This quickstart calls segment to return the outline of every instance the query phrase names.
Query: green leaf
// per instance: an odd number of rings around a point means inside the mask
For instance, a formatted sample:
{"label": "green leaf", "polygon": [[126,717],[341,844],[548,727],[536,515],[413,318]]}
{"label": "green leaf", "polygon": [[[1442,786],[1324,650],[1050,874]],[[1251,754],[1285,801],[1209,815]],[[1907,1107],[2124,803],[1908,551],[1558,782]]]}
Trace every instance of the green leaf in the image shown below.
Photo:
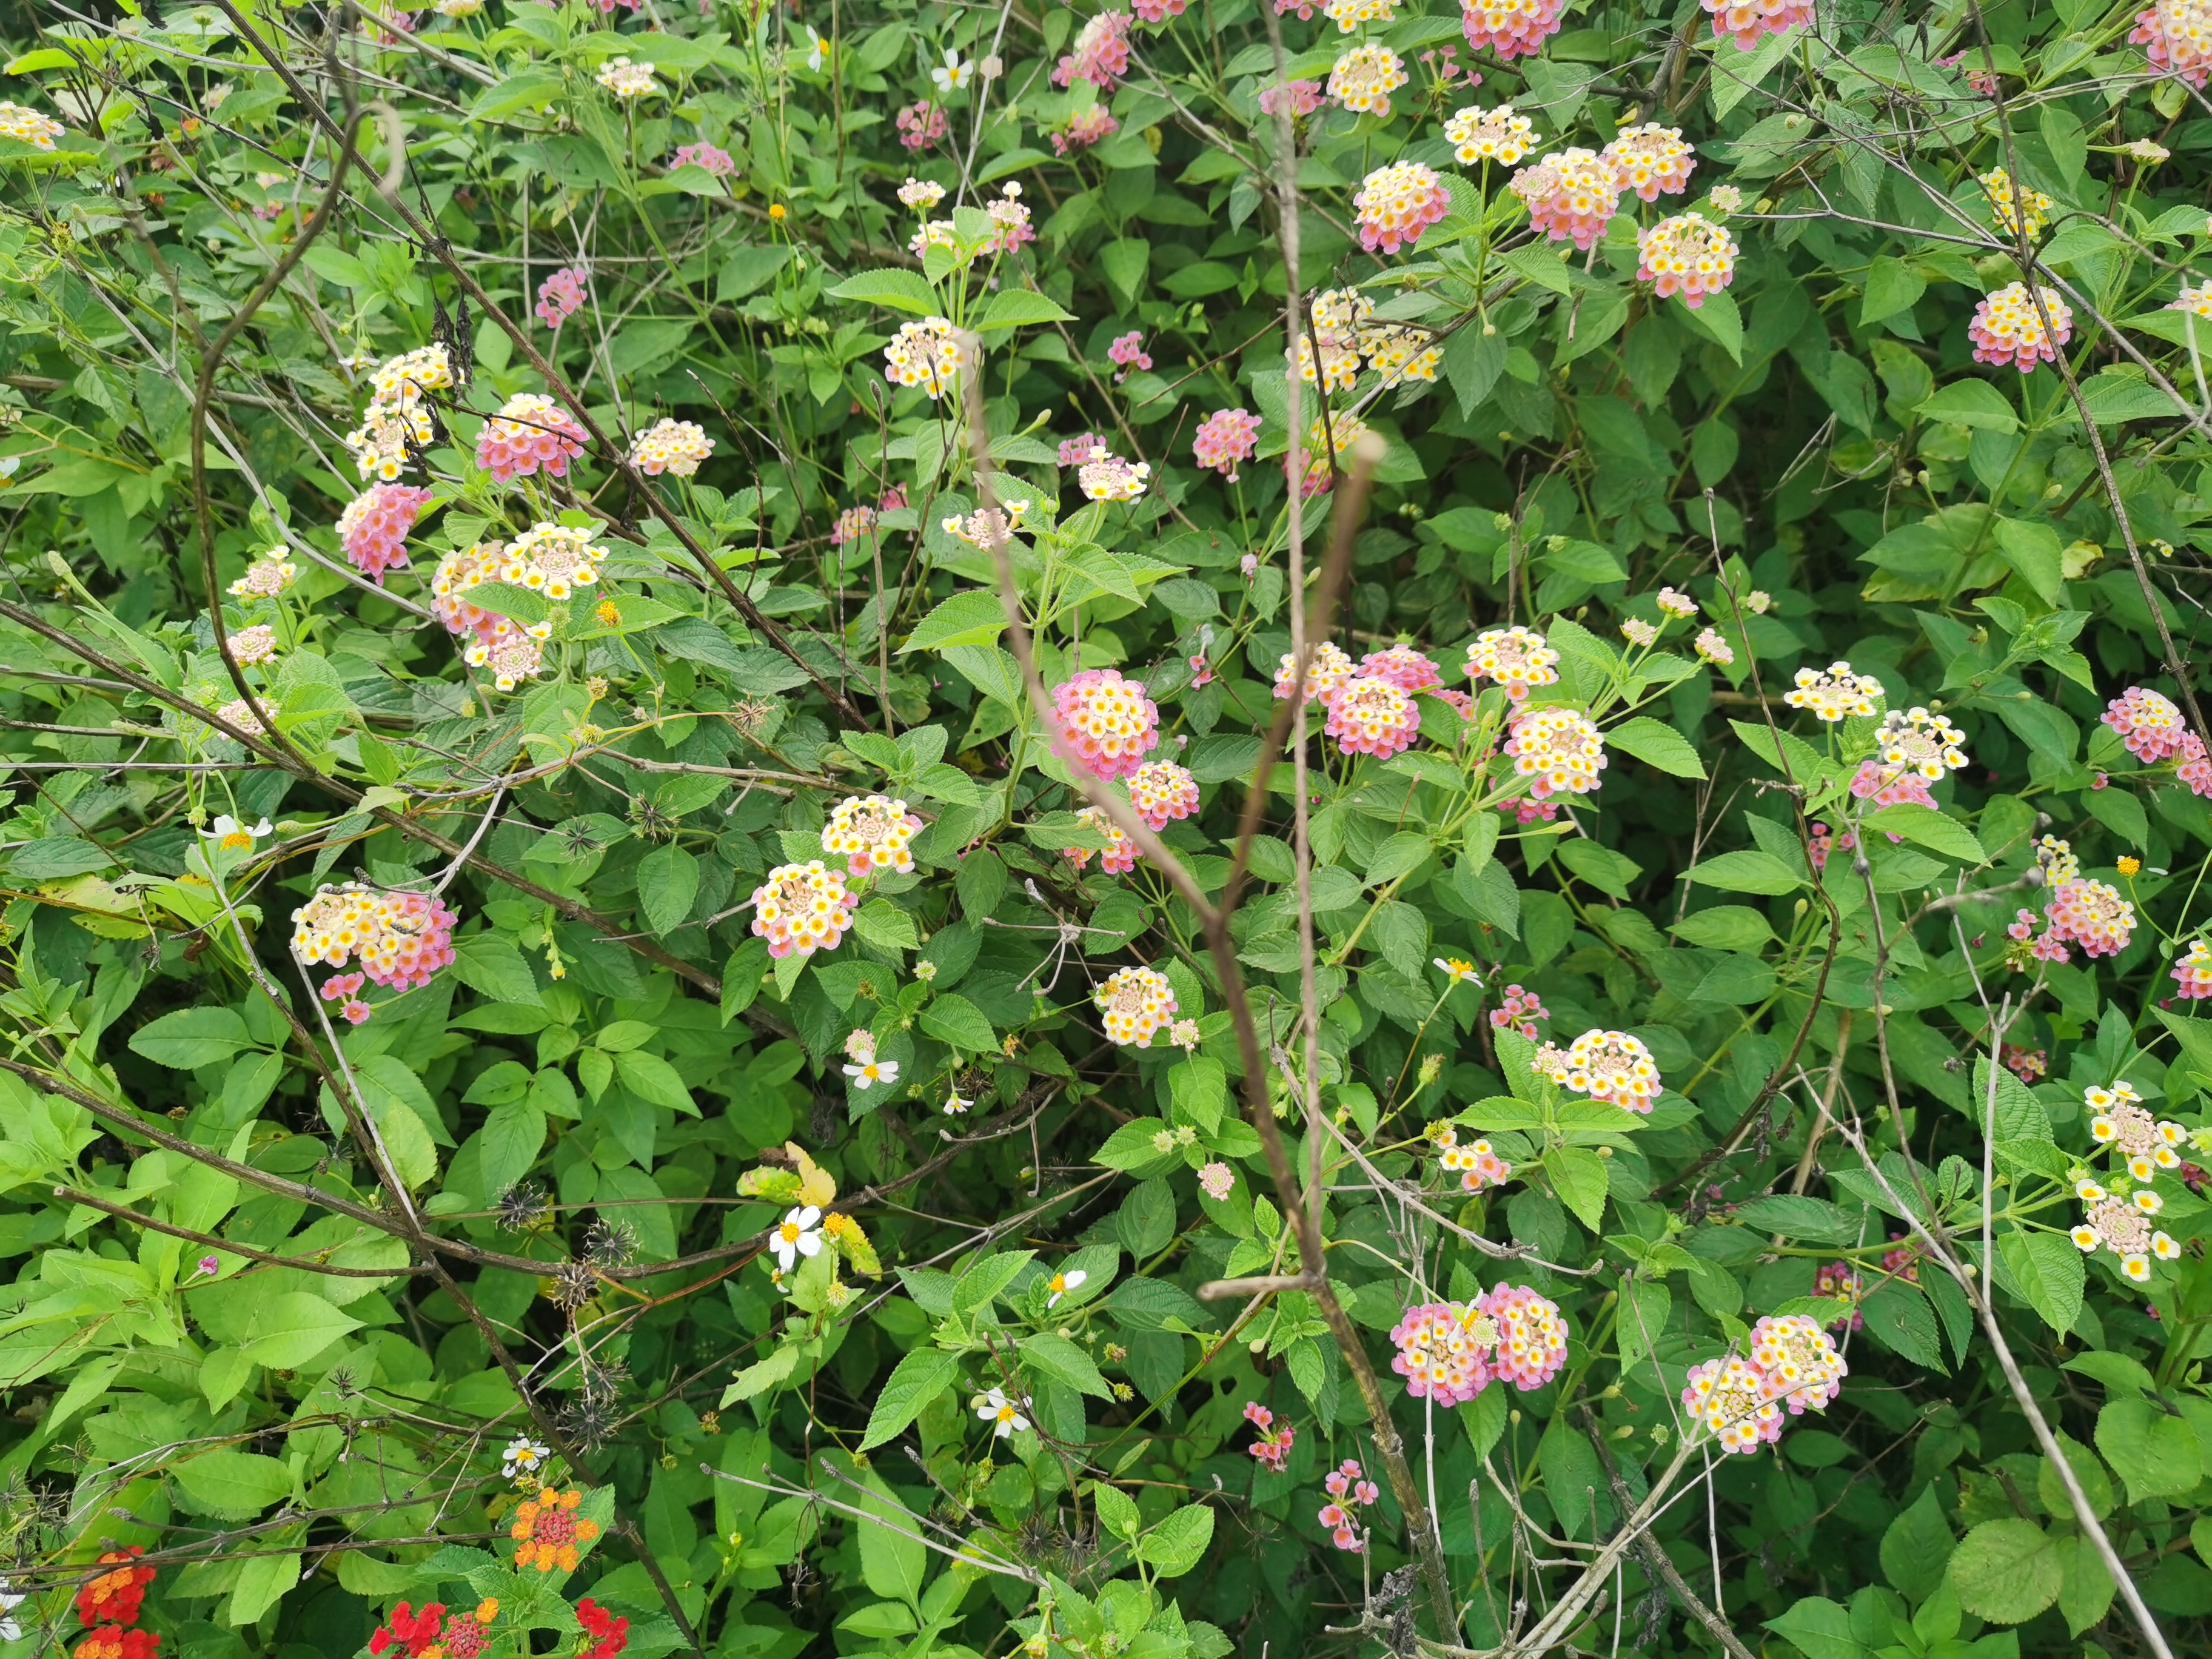
{"label": "green leaf", "polygon": [[935,289],[918,272],[900,269],[886,269],[860,272],[827,291],[826,297],[880,306],[925,317],[945,314],[944,304]]}
{"label": "green leaf", "polygon": [[1923,1486],[1917,1500],[1899,1512],[1886,1530],[1880,1547],[1880,1561],[1891,1585],[1914,1602],[1923,1601],[1941,1583],[1955,1543],[1932,1482]]}
{"label": "green leaf", "polygon": [[1708,775],[1690,742],[1674,728],[1648,717],[1638,716],[1604,733],[1605,743],[1674,776],[1702,779]]}
{"label": "green leaf", "polygon": [[527,1174],[544,1143],[546,1115],[539,1107],[526,1099],[500,1105],[489,1113],[481,1136],[479,1157],[484,1197],[493,1200]]}
{"label": "green leaf", "polygon": [[1978,866],[1989,861],[1978,839],[1965,825],[1931,807],[1904,802],[1868,811],[1863,821],[1870,828],[1896,836],[1969,865]]}
{"label": "green leaf", "polygon": [[[763,1359],[742,1369],[724,1392],[719,1403],[723,1409],[740,1401],[754,1398],[789,1379],[795,1373],[801,1355],[796,1344],[787,1343]],[[874,1419],[871,1417],[870,1431],[874,1430]],[[897,1427],[888,1431],[896,1435]]]}
{"label": "green leaf", "polygon": [[197,1007],[178,1010],[146,1024],[131,1036],[128,1045],[132,1051],[160,1065],[179,1070],[188,1070],[228,1060],[251,1042],[244,1020],[237,1012],[223,1007]]}
{"label": "green leaf", "polygon": [[1685,297],[1677,295],[1680,309],[1669,308],[1669,313],[1696,331],[1715,341],[1738,365],[1742,362],[1744,331],[1741,312],[1734,295],[1725,290],[1706,294],[1702,303],[1692,307]]}
{"label": "green leaf", "polygon": [[2081,1312],[2086,1279],[2086,1264],[2081,1251],[2067,1237],[2054,1233],[2008,1232],[1997,1241],[1998,1252],[2015,1288],[2052,1329],[2062,1334],[2073,1328]]}
{"label": "green leaf", "polygon": [[674,1067],[663,1058],[640,1051],[629,1051],[615,1055],[615,1073],[625,1087],[650,1105],[666,1108],[686,1115],[700,1115],[690,1092]]}
{"label": "green leaf", "polygon": [[1094,1480],[1088,1486],[1098,1517],[1109,1534],[1126,1540],[1134,1540],[1142,1529],[1141,1516],[1135,1503],[1124,1492],[1105,1482]]}
{"label": "green leaf", "polygon": [[637,862],[637,883],[641,912],[652,933],[664,936],[672,932],[689,916],[699,889],[701,878],[699,860],[678,844],[671,843],[654,848]]}
{"label": "green leaf", "polygon": [[1778,1617],[1765,1621],[1765,1626],[1796,1646],[1808,1659],[1868,1659],[1868,1651],[1853,1633],[1850,1613],[1845,1607],[1825,1597],[1802,1598]]}
{"label": "green leaf", "polygon": [[1005,1291],[1034,1257],[1034,1251],[1024,1250],[987,1255],[971,1263],[954,1285],[952,1302],[954,1312],[963,1313],[985,1306]]}
{"label": "green leaf", "polygon": [[956,994],[944,992],[934,998],[918,1017],[921,1030],[958,1050],[978,1054],[994,1052],[999,1046],[999,1039],[991,1023],[970,1000]]}
{"label": "green leaf", "polygon": [[880,1474],[870,1472],[857,1504],[872,1522],[857,1528],[862,1577],[869,1589],[878,1595],[902,1601],[919,1611],[921,1593],[928,1574],[928,1553],[917,1518],[896,1498]]}
{"label": "green leaf", "polygon": [[2046,605],[2057,607],[2064,599],[2063,547],[2058,535],[2047,525],[2013,520],[2000,520],[1996,526],[1996,543],[2003,557]]}
{"label": "green leaf", "polygon": [[1073,322],[1076,317],[1046,295],[1030,289],[1005,289],[995,295],[975,328],[980,332],[1054,322]]}
{"label": "green leaf", "polygon": [[1210,1506],[1194,1503],[1175,1510],[1139,1541],[1138,1555],[1160,1577],[1177,1577],[1194,1569],[1204,1557],[1212,1541],[1215,1520]]}
{"label": "green leaf", "polygon": [[1746,906],[1718,906],[1688,915],[1668,930],[1692,945],[1736,953],[1756,953],[1775,939],[1772,929],[1764,915]]}
{"label": "green leaf", "polygon": [[109,868],[117,861],[113,856],[88,840],[71,836],[33,840],[8,855],[8,867],[13,874],[28,882],[57,880]]}
{"label": "green leaf", "polygon": [[292,1494],[295,1484],[288,1465],[273,1457],[224,1448],[210,1451],[175,1465],[170,1473],[199,1510],[222,1519],[240,1520],[258,1516],[269,1506]]}
{"label": "green leaf", "polygon": [[913,914],[886,899],[878,898],[870,900],[854,914],[854,930],[869,944],[884,951],[918,949],[920,936]]}
{"label": "green leaf", "polygon": [[1151,244],[1142,238],[1124,238],[1106,243],[1097,253],[1099,270],[1125,306],[1133,306],[1144,285],[1151,258]]}
{"label": "green leaf", "polygon": [[1774,855],[1763,850],[1748,848],[1729,852],[1699,862],[1690,873],[1688,879],[1723,890],[1778,896],[1793,891],[1802,884],[1796,872]]}
{"label": "green leaf", "polygon": [[2108,1400],[2099,1413],[2094,1438],[2098,1449],[2128,1486],[2131,1502],[2150,1498],[2176,1495],[2191,1491],[2202,1477],[2202,1451],[2197,1434],[2186,1419],[2170,1414],[2163,1407],[2140,1395]]}
{"label": "green leaf", "polygon": [[241,1349],[249,1360],[273,1370],[297,1369],[362,1323],[315,1294],[303,1291],[289,1291],[254,1303],[247,1322],[248,1338]]}
{"label": "green leaf", "polygon": [[2057,1600],[2062,1581],[2062,1567],[2051,1540],[2035,1522],[2014,1516],[1983,1522],[1965,1536],[1949,1559],[1946,1578],[1965,1610],[1995,1624],[2016,1625],[2033,1618]]}
{"label": "green leaf", "polygon": [[455,939],[452,971],[457,979],[496,1004],[536,1007],[544,1006],[534,974],[513,939],[498,933],[483,932]]}
{"label": "green leaf", "polygon": [[946,1391],[954,1383],[960,1368],[956,1356],[933,1346],[916,1349],[904,1355],[878,1392],[859,1450],[866,1451],[887,1443],[903,1431],[930,1402]]}
{"label": "green leaf", "polygon": [[1497,256],[1502,264],[1528,282],[1564,296],[1572,293],[1572,277],[1565,262],[1547,243],[1537,243],[1503,251]]}
{"label": "green leaf", "polygon": [[1944,1371],[1934,1312],[1922,1291],[1907,1281],[1897,1279],[1881,1285],[1859,1304],[1868,1330],[1887,1347],[1915,1364],[1938,1372]]}
{"label": "green leaf", "polygon": [[1006,626],[1003,605],[996,594],[976,591],[957,592],[939,604],[923,618],[900,649],[902,653],[926,650],[942,650],[953,646],[994,645]]}
{"label": "green leaf", "polygon": [[1076,1389],[1084,1394],[1110,1400],[1113,1392],[1089,1354],[1070,1340],[1048,1331],[1024,1337],[1018,1345],[1026,1361],[1042,1376]]}
{"label": "green leaf", "polygon": [[1608,1187],[1607,1163],[1593,1149],[1580,1146],[1556,1147],[1545,1154],[1541,1162],[1559,1195],[1592,1233],[1599,1232]]}
{"label": "green leaf", "polygon": [[1740,1206],[1737,1213],[1747,1225],[1759,1231],[1814,1243],[1850,1245],[1858,1242],[1867,1225],[1859,1216],[1829,1201],[1806,1195],[1784,1194],[1756,1199]]}

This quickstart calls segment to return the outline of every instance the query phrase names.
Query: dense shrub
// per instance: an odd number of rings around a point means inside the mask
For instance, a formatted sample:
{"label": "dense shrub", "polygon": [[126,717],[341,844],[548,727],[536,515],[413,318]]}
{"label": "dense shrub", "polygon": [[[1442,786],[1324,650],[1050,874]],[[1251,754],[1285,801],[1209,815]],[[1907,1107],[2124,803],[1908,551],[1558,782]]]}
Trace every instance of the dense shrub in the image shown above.
{"label": "dense shrub", "polygon": [[2196,688],[2206,617],[2208,4],[1563,6],[1559,0],[1140,0],[1127,12],[867,5],[258,7],[213,3],[21,19],[1,116],[1,871],[0,1244],[6,1644],[100,1659],[271,1654],[1251,1655],[2189,1653],[2212,1637],[2212,1396],[2206,1390],[2212,763]]}

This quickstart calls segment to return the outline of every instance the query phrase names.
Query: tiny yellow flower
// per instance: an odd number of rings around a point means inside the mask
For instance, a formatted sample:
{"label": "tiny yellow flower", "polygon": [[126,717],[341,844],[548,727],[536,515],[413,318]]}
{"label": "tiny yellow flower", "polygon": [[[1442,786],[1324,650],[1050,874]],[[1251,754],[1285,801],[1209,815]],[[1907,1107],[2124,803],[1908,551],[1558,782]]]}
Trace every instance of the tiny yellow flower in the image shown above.
{"label": "tiny yellow flower", "polygon": [[2142,870],[2141,860],[2133,855],[2124,855],[2117,860],[2117,871],[2124,877],[2132,877]]}
{"label": "tiny yellow flower", "polygon": [[769,206],[769,214],[772,221],[781,222],[787,218],[787,210],[784,204],[777,203]]}
{"label": "tiny yellow flower", "polygon": [[594,617],[601,626],[612,628],[619,624],[620,619],[620,611],[611,600],[603,600],[595,607]]}

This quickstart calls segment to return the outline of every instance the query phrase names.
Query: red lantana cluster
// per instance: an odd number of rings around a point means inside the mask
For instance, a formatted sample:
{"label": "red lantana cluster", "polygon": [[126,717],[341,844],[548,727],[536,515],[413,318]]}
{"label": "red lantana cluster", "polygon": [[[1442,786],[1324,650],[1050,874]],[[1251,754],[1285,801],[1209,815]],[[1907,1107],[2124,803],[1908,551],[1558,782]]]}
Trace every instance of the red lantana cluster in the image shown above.
{"label": "red lantana cluster", "polygon": [[82,1586],[74,1601],[78,1617],[88,1627],[105,1623],[124,1626],[136,1625],[141,1614],[147,1587],[156,1576],[154,1567],[131,1565],[143,1552],[143,1547],[133,1546],[125,1550],[106,1553],[99,1558],[100,1564],[112,1569]]}
{"label": "red lantana cluster", "polygon": [[372,1655],[380,1656],[396,1648],[402,1649],[410,1659],[417,1659],[438,1643],[446,1607],[441,1602],[425,1603],[418,1612],[411,1609],[410,1603],[404,1601],[397,1604],[386,1624],[374,1632],[368,1645]]}
{"label": "red lantana cluster", "polygon": [[153,1632],[131,1628],[141,1616],[146,1589],[155,1576],[155,1568],[133,1565],[143,1548],[137,1546],[102,1553],[98,1564],[109,1569],[82,1587],[75,1601],[76,1612],[88,1631],[73,1650],[73,1659],[156,1659],[161,1638]]}
{"label": "red lantana cluster", "polygon": [[627,1646],[629,1620],[598,1606],[590,1597],[583,1597],[576,1604],[575,1612],[580,1625],[595,1641],[579,1656],[579,1659],[617,1659]]}

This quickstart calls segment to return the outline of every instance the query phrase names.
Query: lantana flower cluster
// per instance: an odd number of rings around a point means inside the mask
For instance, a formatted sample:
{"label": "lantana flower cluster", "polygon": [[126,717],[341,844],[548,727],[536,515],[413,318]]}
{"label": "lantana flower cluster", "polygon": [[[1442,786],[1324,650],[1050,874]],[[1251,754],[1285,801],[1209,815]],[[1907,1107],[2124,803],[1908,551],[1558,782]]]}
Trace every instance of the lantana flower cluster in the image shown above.
{"label": "lantana flower cluster", "polygon": [[1175,992],[1165,975],[1147,966],[1127,966],[1116,970],[1098,987],[1094,996],[1108,1038],[1117,1045],[1149,1048],[1153,1036],[1170,1025],[1179,1009]]}
{"label": "lantana flower cluster", "polygon": [[1379,1502],[1379,1486],[1365,1478],[1360,1462],[1346,1458],[1324,1478],[1324,1486],[1331,1500],[1318,1510],[1317,1518],[1340,1550],[1356,1553],[1364,1548],[1366,1537],[1359,1522],[1359,1511]]}
{"label": "lantana flower cluster", "polygon": [[755,912],[750,932],[768,941],[770,957],[780,960],[793,954],[810,957],[816,951],[836,949],[851,924],[851,912],[857,908],[859,898],[847,889],[845,874],[815,860],[777,866],[753,892],[750,902]]}
{"label": "lantana flower cluster", "polygon": [[1749,1334],[1747,1353],[1726,1355],[1691,1368],[1680,1399],[1723,1451],[1748,1455],[1780,1438],[1787,1416],[1824,1408],[1838,1396],[1848,1367],[1832,1338],[1818,1321],[1803,1314],[1762,1316]]}
{"label": "lantana flower cluster", "polygon": [[1594,1029],[1580,1035],[1564,1050],[1549,1044],[1537,1050],[1534,1068],[1574,1093],[1642,1114],[1650,1114],[1663,1086],[1659,1069],[1650,1050],[1639,1038],[1623,1031]]}
{"label": "lantana flower cluster", "polygon": [[1142,768],[1144,756],[1158,743],[1159,709],[1139,682],[1125,678],[1117,669],[1103,668],[1082,671],[1054,690],[1053,745],[1054,753],[1104,779],[1131,777]]}
{"label": "lantana flower cluster", "polygon": [[1294,1445],[1296,1437],[1294,1425],[1285,1420],[1279,1429],[1275,1425],[1275,1415],[1271,1409],[1256,1402],[1247,1401],[1242,1411],[1245,1420],[1253,1425],[1257,1437],[1248,1450],[1261,1465],[1276,1474],[1285,1473],[1287,1459]]}
{"label": "lantana flower cluster", "polygon": [[522,392],[508,398],[479,431],[475,451],[476,462],[501,483],[542,471],[549,477],[565,477],[570,461],[584,454],[588,435],[575,417],[553,398],[542,393]]}
{"label": "lantana flower cluster", "polygon": [[337,523],[341,548],[354,568],[381,586],[386,571],[410,564],[404,540],[434,493],[428,489],[394,483],[373,484],[347,505]]}
{"label": "lantana flower cluster", "polygon": [[1408,1308],[1389,1335],[1397,1350],[1391,1369],[1407,1380],[1408,1393],[1447,1407],[1474,1400],[1494,1380],[1508,1381],[1523,1392],[1539,1389],[1556,1375],[1567,1358],[1567,1331],[1559,1307],[1528,1287],[1502,1285],[1470,1302],[1435,1302]]}
{"label": "lantana flower cluster", "polygon": [[1478,1139],[1462,1144],[1453,1126],[1448,1123],[1438,1126],[1432,1137],[1439,1149],[1437,1166],[1449,1175],[1456,1176],[1463,1190],[1473,1194],[1504,1184],[1511,1176],[1512,1165],[1499,1156],[1487,1139]]}
{"label": "lantana flower cluster", "polygon": [[852,875],[863,877],[885,871],[909,873],[916,868],[910,849],[910,841],[924,829],[923,821],[909,812],[906,800],[874,794],[847,797],[833,811],[820,836],[824,853],[845,855]]}
{"label": "lantana flower cluster", "polygon": [[[1139,851],[1137,844],[1096,806],[1079,807],[1075,815],[1079,822],[1101,835],[1107,844],[1099,854],[1101,871],[1109,874],[1127,873],[1134,868]],[[1087,866],[1095,849],[1079,847],[1064,848],[1063,855],[1078,872]]]}
{"label": "lantana flower cluster", "polygon": [[455,959],[451,932],[460,918],[433,894],[348,885],[324,887],[293,913],[292,953],[300,963],[342,969],[357,957],[363,974],[375,983],[401,993],[428,983],[433,975]]}

